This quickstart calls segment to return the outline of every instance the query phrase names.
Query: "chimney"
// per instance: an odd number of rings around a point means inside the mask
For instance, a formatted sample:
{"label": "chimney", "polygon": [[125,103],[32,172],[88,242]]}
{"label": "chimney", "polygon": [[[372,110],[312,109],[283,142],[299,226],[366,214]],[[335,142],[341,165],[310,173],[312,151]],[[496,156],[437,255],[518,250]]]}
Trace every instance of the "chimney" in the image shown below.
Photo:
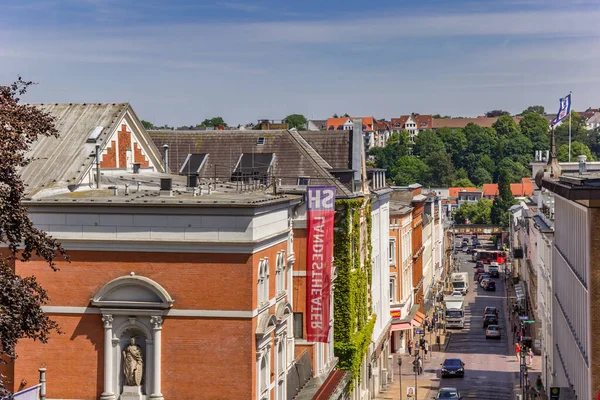
{"label": "chimney", "polygon": [[96,152],[96,185],[97,189],[100,189],[100,178],[101,174],[100,169],[100,146],[98,145],[95,146]]}
{"label": "chimney", "polygon": [[163,196],[172,196],[172,178],[161,178],[160,181],[160,195]]}
{"label": "chimney", "polygon": [[364,145],[362,125],[362,118],[355,118],[353,121],[353,128],[351,142],[352,153],[351,162],[351,169],[355,171],[353,177],[353,181],[361,181],[362,177],[362,162],[364,155]]}
{"label": "chimney", "polygon": [[164,167],[165,173],[168,173],[168,152],[169,146],[168,144],[164,144],[163,146],[164,152]]}
{"label": "chimney", "polygon": [[586,159],[587,159],[586,155],[580,155],[578,156],[579,166],[579,174],[583,174],[587,173]]}
{"label": "chimney", "polygon": [[141,163],[140,162],[136,162],[134,163],[133,164],[133,173],[138,175],[141,167]]}

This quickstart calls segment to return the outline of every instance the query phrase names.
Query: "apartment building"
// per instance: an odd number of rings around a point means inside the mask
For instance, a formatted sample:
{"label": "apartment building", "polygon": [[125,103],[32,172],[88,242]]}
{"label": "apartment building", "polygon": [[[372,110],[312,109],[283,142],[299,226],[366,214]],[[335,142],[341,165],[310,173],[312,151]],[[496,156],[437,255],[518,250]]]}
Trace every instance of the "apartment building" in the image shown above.
{"label": "apartment building", "polygon": [[564,174],[557,180],[543,179],[543,187],[554,194],[554,239],[552,243],[552,316],[551,321],[554,350],[552,359],[553,385],[572,389],[579,400],[596,398],[600,393],[600,344],[594,337],[600,330],[600,322],[597,317],[600,311],[600,237],[597,233],[600,228],[600,175],[585,172],[585,162],[582,174]]}

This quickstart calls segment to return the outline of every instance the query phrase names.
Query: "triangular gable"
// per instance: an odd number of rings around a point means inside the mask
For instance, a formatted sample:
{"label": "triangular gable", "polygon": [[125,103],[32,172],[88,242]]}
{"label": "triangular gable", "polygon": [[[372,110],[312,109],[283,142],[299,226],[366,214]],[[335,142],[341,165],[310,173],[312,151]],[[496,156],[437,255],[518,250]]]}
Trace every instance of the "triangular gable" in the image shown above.
{"label": "triangular gable", "polygon": [[130,108],[115,126],[104,141],[101,150],[101,161],[100,165],[101,169],[123,169],[132,170],[134,164],[139,164],[140,169],[149,169],[162,172],[165,172],[163,167],[162,156],[146,132],[141,123]]}

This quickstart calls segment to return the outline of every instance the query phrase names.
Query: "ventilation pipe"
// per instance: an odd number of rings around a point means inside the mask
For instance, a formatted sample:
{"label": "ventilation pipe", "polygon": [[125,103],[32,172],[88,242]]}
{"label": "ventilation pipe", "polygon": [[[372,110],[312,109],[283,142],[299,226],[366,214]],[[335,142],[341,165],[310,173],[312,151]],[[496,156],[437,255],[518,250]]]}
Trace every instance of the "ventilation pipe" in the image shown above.
{"label": "ventilation pipe", "polygon": [[168,154],[169,146],[168,144],[164,144],[163,146],[164,152],[164,172],[167,173],[168,173]]}
{"label": "ventilation pipe", "polygon": [[100,146],[98,145],[95,146],[96,152],[96,185],[97,189],[100,189],[100,178],[101,174],[100,167]]}
{"label": "ventilation pipe", "polygon": [[125,195],[128,196],[129,194],[129,186],[130,186],[129,184],[125,184]]}
{"label": "ventilation pipe", "polygon": [[586,159],[587,159],[586,155],[580,155],[578,156],[579,168],[579,174],[584,174],[587,172]]}

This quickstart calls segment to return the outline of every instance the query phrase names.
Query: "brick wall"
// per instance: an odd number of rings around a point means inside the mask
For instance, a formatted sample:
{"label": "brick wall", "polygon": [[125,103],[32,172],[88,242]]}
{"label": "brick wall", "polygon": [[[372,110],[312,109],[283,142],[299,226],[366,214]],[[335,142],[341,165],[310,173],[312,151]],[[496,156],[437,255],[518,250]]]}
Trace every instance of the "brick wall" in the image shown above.
{"label": "brick wall", "polygon": [[117,160],[116,145],[116,141],[112,140],[110,145],[106,149],[106,153],[102,155],[100,164],[101,168],[105,168],[109,169],[117,167],[116,160]]}
{"label": "brick wall", "polygon": [[119,168],[127,168],[127,158],[126,156],[128,147],[131,150],[131,132],[127,131],[127,125],[122,125],[121,129],[118,133],[118,146]]}

